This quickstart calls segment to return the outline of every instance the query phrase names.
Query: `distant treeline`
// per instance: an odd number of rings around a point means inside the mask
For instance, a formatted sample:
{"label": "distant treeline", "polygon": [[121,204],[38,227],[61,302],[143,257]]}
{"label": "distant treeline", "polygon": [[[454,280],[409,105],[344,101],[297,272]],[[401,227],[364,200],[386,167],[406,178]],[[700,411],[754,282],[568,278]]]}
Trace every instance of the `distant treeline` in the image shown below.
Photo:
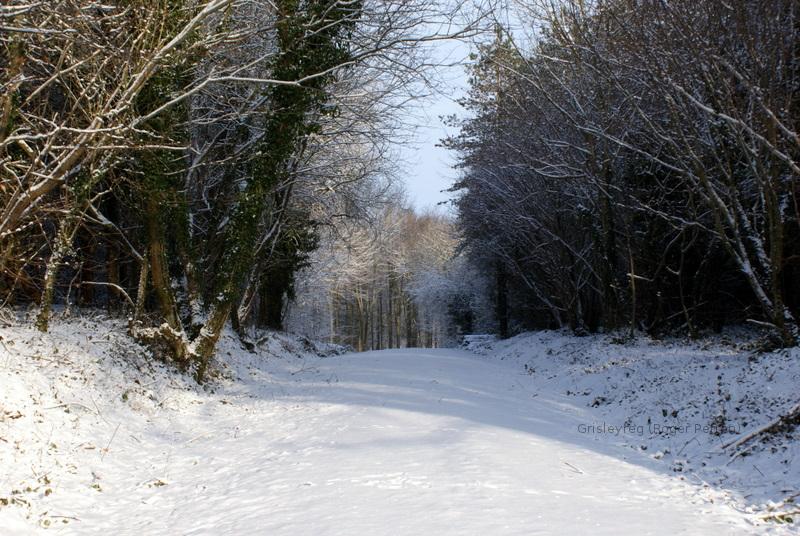
{"label": "distant treeline", "polygon": [[452,218],[436,212],[418,213],[395,202],[382,209],[369,221],[352,225],[335,237],[327,237],[310,257],[310,265],[298,274],[295,299],[288,304],[288,329],[350,346],[359,351],[403,347],[442,347],[456,344],[462,334],[491,328],[491,308],[486,295],[484,279],[472,269],[464,256],[457,254],[457,243]]}

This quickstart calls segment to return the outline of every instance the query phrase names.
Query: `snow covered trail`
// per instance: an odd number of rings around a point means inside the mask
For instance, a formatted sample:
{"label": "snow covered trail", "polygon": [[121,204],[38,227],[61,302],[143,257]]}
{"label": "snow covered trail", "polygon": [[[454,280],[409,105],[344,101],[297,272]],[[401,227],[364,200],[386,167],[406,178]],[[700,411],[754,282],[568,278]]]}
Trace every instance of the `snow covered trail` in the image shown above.
{"label": "snow covered trail", "polygon": [[457,350],[394,350],[319,359],[273,361],[269,368],[249,366],[249,377],[176,413],[164,412],[144,429],[131,434],[120,432],[98,472],[104,491],[53,504],[81,521],[48,531],[87,534],[286,535],[543,535],[750,534],[756,531],[739,512],[722,503],[709,501],[709,492],[658,471],[644,458],[624,462],[622,452],[577,433],[577,425],[592,418],[559,394],[532,392],[517,368]]}

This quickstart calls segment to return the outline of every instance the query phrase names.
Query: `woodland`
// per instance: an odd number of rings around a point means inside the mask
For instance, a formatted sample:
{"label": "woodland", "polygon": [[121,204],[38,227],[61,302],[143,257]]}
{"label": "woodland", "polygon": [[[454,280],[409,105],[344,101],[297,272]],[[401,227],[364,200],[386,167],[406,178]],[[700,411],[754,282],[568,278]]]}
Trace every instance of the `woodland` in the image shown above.
{"label": "woodland", "polygon": [[[249,347],[255,329],[285,329],[359,349],[454,345],[467,333],[513,334],[534,329],[567,328],[580,335],[599,331],[697,336],[747,322],[762,330],[769,346],[795,346],[800,340],[800,278],[798,93],[800,86],[798,3],[791,0],[691,0],[521,1],[453,6],[431,0],[56,0],[14,0],[0,6],[0,299],[6,311],[24,311],[28,322],[46,332],[54,315],[92,308],[125,319],[129,335],[203,379],[222,332],[229,325]],[[419,212],[407,203],[395,155],[410,130],[409,110],[425,105],[425,95],[437,89],[430,46],[445,39],[472,43],[468,93],[461,101],[464,113],[446,119],[459,132],[441,142],[456,156],[459,173],[448,209]],[[500,22],[512,8],[513,25]]]}

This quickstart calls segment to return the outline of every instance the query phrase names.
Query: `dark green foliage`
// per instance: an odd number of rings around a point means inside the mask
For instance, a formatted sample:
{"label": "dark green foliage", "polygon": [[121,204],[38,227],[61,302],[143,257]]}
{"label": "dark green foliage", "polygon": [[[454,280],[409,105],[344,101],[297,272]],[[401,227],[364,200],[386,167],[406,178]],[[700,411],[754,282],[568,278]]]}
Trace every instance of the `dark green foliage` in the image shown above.
{"label": "dark green foliage", "polygon": [[274,79],[290,82],[303,81],[301,85],[274,85],[268,92],[271,110],[265,119],[264,136],[254,149],[256,155],[247,165],[247,184],[236,200],[236,207],[228,225],[223,242],[226,246],[218,268],[219,277],[215,294],[216,301],[230,303],[236,300],[255,257],[258,237],[267,211],[274,206],[269,202],[274,188],[286,182],[291,173],[290,167],[292,159],[302,147],[304,139],[318,128],[313,119],[326,101],[325,87],[333,77],[328,71],[348,61],[347,33],[355,21],[352,14],[358,12],[359,4],[341,5],[331,1],[303,2],[285,0],[277,3],[281,17],[277,25],[278,44],[280,49],[272,70]]}
{"label": "dark green foliage", "polygon": [[318,246],[318,238],[313,228],[301,214],[297,222],[289,224],[290,230],[282,235],[275,247],[268,255],[264,255],[264,268],[261,275],[260,286],[260,298],[256,320],[258,326],[279,330],[283,328],[283,316],[286,301],[294,298],[294,283],[297,272],[308,265],[308,255]]}

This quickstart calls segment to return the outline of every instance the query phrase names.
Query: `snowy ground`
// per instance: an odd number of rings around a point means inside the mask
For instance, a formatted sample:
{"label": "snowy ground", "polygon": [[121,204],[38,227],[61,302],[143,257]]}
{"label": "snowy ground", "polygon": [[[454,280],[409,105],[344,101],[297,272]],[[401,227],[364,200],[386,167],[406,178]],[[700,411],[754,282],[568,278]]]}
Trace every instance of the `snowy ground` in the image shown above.
{"label": "snowy ground", "polygon": [[[646,343],[622,347],[604,341],[543,334],[473,345],[482,355],[463,350],[405,350],[318,357],[333,350],[275,334],[262,339],[258,354],[246,353],[230,336],[222,342],[222,373],[207,391],[196,387],[189,379],[147,359],[145,353],[106,321],[74,320],[58,324],[45,338],[27,327],[0,328],[0,534],[56,533],[95,534],[260,534],[279,535],[482,534],[486,535],[587,534],[791,534],[791,526],[759,522],[762,512],[747,513],[743,506],[780,495],[799,480],[790,460],[795,448],[776,443],[777,454],[763,446],[725,466],[726,453],[706,453],[718,437],[710,434],[698,438],[589,432],[582,427],[603,422],[616,426],[627,414],[633,423],[661,410],[669,397],[681,416],[685,404],[705,395],[694,387],[702,381],[696,369],[704,358],[724,389],[739,385],[728,402],[736,403],[751,383],[732,381],[741,370],[740,350],[672,348]],[[783,375],[773,379],[776,391],[797,383],[797,368],[787,356],[775,358]],[[762,464],[765,477],[739,489],[756,472],[739,465],[744,458]],[[707,463],[707,472],[687,467],[676,473],[674,462]],[[758,402],[783,396],[746,392]],[[689,387],[659,375],[668,371]],[[646,388],[634,391],[631,377]]]}
{"label": "snowy ground", "polygon": [[[603,448],[616,447],[616,454],[703,487],[715,501],[721,501],[747,514],[754,524],[766,519],[776,522],[797,519],[800,492],[800,448],[797,429],[746,444],[738,450],[722,447],[784,414],[797,403],[800,380],[800,349],[784,350],[764,354],[752,351],[756,340],[750,332],[735,332],[698,343],[674,340],[653,341],[643,337],[620,345],[614,336],[574,337],[557,331],[526,334],[504,341],[474,339],[466,346],[493,361],[502,360],[530,376],[524,385],[563,396],[586,415],[577,432]],[[652,465],[641,461],[643,454],[656,464]]]}

